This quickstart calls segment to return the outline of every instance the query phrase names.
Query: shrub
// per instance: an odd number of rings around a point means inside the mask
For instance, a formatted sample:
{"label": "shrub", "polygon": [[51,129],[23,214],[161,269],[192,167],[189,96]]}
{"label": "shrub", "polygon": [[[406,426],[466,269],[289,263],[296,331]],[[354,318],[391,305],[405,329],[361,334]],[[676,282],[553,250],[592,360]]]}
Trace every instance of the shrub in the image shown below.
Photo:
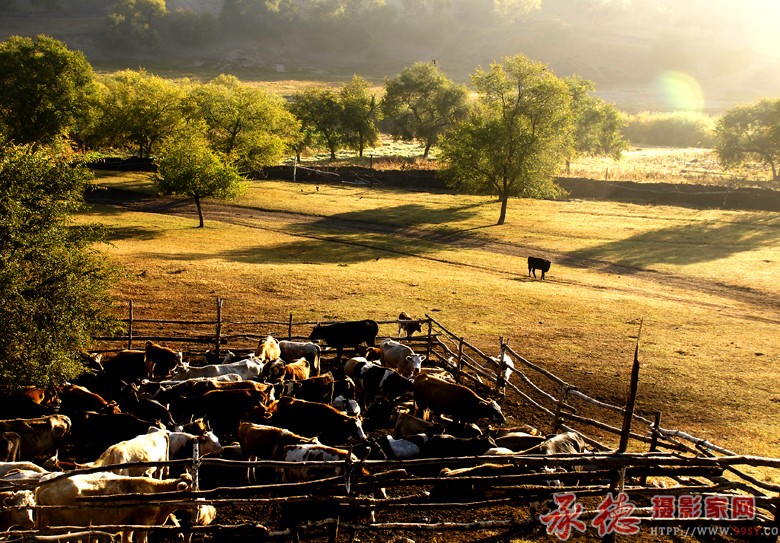
{"label": "shrub", "polygon": [[714,130],[716,122],[715,118],[707,114],[694,112],[643,112],[629,116],[627,125],[623,129],[624,137],[634,145],[639,144],[672,147],[692,147],[711,148],[714,144]]}

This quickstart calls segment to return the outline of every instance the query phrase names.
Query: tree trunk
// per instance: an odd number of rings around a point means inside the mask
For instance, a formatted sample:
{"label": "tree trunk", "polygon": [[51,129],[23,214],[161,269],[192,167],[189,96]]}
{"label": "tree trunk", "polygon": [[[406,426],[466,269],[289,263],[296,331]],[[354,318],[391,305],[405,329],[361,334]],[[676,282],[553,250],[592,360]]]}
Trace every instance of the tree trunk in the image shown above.
{"label": "tree trunk", "polygon": [[200,198],[198,194],[197,193],[194,197],[199,219],[199,228],[203,228],[204,226],[204,222],[201,204]]}
{"label": "tree trunk", "polygon": [[501,198],[501,202],[500,215],[498,220],[497,225],[503,225],[505,221],[508,199],[508,192],[503,192],[500,197]]}
{"label": "tree trunk", "polygon": [[427,142],[426,142],[423,155],[423,158],[428,158],[429,152],[433,142],[429,141]]}

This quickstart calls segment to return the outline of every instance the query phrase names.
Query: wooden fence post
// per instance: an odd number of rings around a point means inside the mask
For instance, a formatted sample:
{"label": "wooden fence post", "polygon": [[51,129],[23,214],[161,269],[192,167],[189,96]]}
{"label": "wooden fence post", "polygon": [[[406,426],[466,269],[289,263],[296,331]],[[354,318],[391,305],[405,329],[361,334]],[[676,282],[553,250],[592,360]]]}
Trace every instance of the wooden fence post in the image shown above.
{"label": "wooden fence post", "polygon": [[133,300],[129,300],[129,310],[128,333],[128,339],[127,348],[128,350],[132,349],[133,327],[133,312],[134,314],[133,305]]}
{"label": "wooden fence post", "polygon": [[289,316],[288,329],[288,338],[287,336],[288,341],[293,339],[292,338],[292,333],[293,319],[293,315],[291,312]]}
{"label": "wooden fence post", "polygon": [[215,341],[214,352],[216,357],[219,358],[221,345],[222,314],[222,309],[224,298],[218,297],[216,301],[216,308],[217,314],[215,336]]}
{"label": "wooden fence post", "polygon": [[504,377],[507,366],[504,359],[506,348],[506,344],[503,337],[499,337],[500,345],[499,355],[498,372],[496,378],[496,394],[502,397],[505,395],[505,382]]}
{"label": "wooden fence post", "polygon": [[463,349],[464,339],[465,338],[461,337],[459,342],[458,351],[457,363],[455,377],[456,382],[460,383],[460,378],[462,370],[462,365]]}
{"label": "wooden fence post", "polygon": [[429,316],[428,320],[427,345],[426,360],[430,359],[433,347],[432,342],[432,320]]}

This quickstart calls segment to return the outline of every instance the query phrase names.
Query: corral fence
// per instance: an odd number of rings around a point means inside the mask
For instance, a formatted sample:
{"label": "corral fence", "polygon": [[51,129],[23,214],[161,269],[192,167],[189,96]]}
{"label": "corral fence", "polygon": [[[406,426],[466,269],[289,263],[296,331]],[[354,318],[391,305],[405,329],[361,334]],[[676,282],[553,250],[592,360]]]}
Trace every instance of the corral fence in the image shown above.
{"label": "corral fence", "polygon": [[[217,534],[219,538],[244,536],[253,541],[287,541],[321,537],[333,542],[360,534],[386,541],[390,534],[425,540],[427,533],[472,532],[472,540],[501,540],[547,528],[548,533],[561,536],[559,520],[567,515],[606,539],[638,530],[660,536],[684,533],[703,536],[717,534],[775,541],[780,530],[780,484],[780,459],[741,455],[685,432],[661,426],[661,413],[636,413],[633,408],[639,364],[636,355],[626,406],[613,405],[596,399],[519,354],[504,337],[498,339],[493,357],[428,315],[424,315],[421,334],[410,340],[417,353],[426,352],[428,365],[436,366],[486,396],[520,405],[550,432],[576,431],[592,448],[590,452],[546,456],[531,454],[394,461],[365,460],[336,463],[260,461],[252,462],[201,457],[195,448],[191,459],[167,463],[173,467],[188,465],[193,475],[193,488],[185,492],[94,498],[80,502],[80,506],[130,506],[177,503],[183,508],[210,503],[219,509],[237,504],[253,508],[252,520],[218,520],[210,526],[156,527],[157,531]],[[112,344],[131,348],[146,340],[204,346],[215,350],[253,348],[265,335],[302,340],[315,322],[285,321],[229,321],[224,318],[222,300],[217,301],[216,320],[204,321],[137,319],[130,304],[126,336],[96,338],[109,352]],[[339,472],[315,481],[226,486],[202,484],[200,474],[207,469],[244,474],[250,469],[284,469],[324,465]],[[516,468],[489,474],[479,473],[444,477],[441,472],[485,463]],[[32,542],[63,532],[62,528],[12,532]],[[397,336],[397,319],[380,320],[380,338]],[[114,526],[90,528],[94,533],[119,530]],[[513,367],[500,363],[506,353],[515,362]],[[159,334],[160,327],[175,333]]]}

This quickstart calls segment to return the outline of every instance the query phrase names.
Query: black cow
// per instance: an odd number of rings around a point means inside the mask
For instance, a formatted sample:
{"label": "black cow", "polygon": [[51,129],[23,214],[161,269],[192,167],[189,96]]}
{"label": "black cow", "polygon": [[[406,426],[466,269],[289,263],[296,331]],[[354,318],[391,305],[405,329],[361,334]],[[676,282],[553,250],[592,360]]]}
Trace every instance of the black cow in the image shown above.
{"label": "black cow", "polygon": [[359,373],[354,376],[361,394],[360,394],[364,407],[373,402],[380,399],[394,404],[398,399],[406,394],[412,395],[413,387],[412,381],[401,375],[393,369],[389,369],[372,363],[367,363],[359,369]]}
{"label": "black cow", "polygon": [[495,441],[490,436],[485,436],[470,438],[461,438],[446,434],[438,434],[431,437],[420,446],[420,458],[442,458],[466,456],[480,456],[490,449],[496,447]]}
{"label": "black cow", "polygon": [[312,331],[309,337],[310,340],[323,340],[328,346],[337,347],[337,358],[340,358],[344,347],[347,346],[355,346],[365,343],[369,346],[374,346],[376,343],[376,338],[378,334],[378,323],[373,320],[368,319],[359,321],[350,321],[334,323],[325,325],[317,324]]}
{"label": "black cow", "polygon": [[549,271],[551,263],[550,261],[542,258],[534,257],[528,257],[528,274],[529,276],[533,273],[534,278],[536,278],[536,271],[538,268],[541,272],[541,279],[544,280],[545,278],[545,272]]}

